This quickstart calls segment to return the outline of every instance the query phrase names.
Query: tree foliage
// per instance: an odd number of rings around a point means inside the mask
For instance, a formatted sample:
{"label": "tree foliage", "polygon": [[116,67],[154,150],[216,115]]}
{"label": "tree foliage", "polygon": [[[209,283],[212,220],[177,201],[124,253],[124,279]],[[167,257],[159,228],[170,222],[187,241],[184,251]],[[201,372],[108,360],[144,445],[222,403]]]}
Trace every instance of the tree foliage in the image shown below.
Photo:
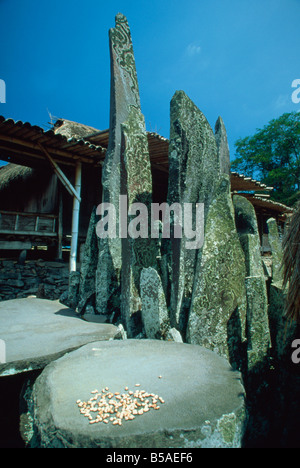
{"label": "tree foliage", "polygon": [[299,199],[300,189],[300,113],[296,112],[286,113],[276,119],[271,120],[268,124],[261,129],[258,129],[254,135],[239,139],[235,142],[236,154],[236,158],[231,164],[232,170],[239,172],[257,179],[266,184],[273,187],[272,197],[280,202],[292,205]]}

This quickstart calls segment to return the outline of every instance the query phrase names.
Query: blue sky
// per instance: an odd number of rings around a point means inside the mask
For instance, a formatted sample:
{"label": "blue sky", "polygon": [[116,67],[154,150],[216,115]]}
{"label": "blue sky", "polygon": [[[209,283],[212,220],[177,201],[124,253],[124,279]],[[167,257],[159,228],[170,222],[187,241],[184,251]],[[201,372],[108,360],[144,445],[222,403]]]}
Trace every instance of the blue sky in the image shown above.
{"label": "blue sky", "polygon": [[148,130],[156,131],[169,138],[169,113],[170,101],[176,90],[183,89],[205,115],[213,128],[219,115],[223,118],[227,131],[232,159],[234,155],[234,143],[238,138],[247,136],[285,112],[300,111],[300,105],[292,102],[292,81],[300,78],[299,54],[300,50],[300,0],[134,0],[130,1],[74,0],[0,0],[1,40],[0,78],[6,82],[6,103],[0,103],[0,114],[8,118],[25,121],[47,128],[50,119],[48,112],[56,117],[74,120],[99,129],[108,129],[109,117],[110,74],[108,30],[115,25],[115,15],[120,12],[127,16],[131,30],[140,90],[142,110]]}

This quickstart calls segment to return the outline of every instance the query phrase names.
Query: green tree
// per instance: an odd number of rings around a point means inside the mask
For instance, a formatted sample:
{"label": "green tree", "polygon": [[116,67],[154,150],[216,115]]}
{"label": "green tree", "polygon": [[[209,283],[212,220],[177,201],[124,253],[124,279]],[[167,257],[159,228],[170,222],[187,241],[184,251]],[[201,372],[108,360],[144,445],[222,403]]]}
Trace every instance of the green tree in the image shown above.
{"label": "green tree", "polygon": [[272,194],[273,198],[285,204],[293,205],[300,197],[300,113],[294,112],[286,113],[276,119],[271,120],[268,124],[261,129],[258,129],[254,135],[239,139],[235,143],[235,154],[236,158],[231,164],[232,170],[239,172],[257,179],[270,186],[274,187]]}

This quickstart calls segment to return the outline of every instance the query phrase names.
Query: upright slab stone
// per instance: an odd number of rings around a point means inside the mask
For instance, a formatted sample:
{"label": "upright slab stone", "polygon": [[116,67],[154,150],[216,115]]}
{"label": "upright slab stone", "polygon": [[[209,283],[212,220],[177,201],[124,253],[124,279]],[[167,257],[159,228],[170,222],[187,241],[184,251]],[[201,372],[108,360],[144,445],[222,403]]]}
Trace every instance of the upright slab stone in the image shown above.
{"label": "upright slab stone", "polygon": [[99,240],[96,234],[96,226],[97,222],[96,207],[92,211],[88,230],[85,243],[83,259],[81,266],[80,275],[79,300],[78,310],[82,315],[87,306],[95,306],[95,297],[96,293],[95,282],[95,278],[98,260],[98,250],[99,252],[98,244]]}
{"label": "upright slab stone", "polygon": [[283,282],[283,270],[282,266],[283,254],[282,243],[279,237],[278,227],[275,218],[271,218],[267,220],[268,232],[268,240],[271,247],[272,253],[272,283],[277,285],[277,286],[281,287]]}
{"label": "upright slab stone", "polygon": [[222,174],[220,184],[209,209],[205,227],[205,239],[201,258],[198,263],[188,324],[188,342],[204,346],[227,358],[234,368],[240,368],[243,359],[242,344],[245,338],[246,306],[245,278],[246,274],[245,260],[236,229],[230,187],[229,177]]}
{"label": "upright slab stone", "polygon": [[[116,208],[117,231],[118,233],[119,207],[120,182],[121,136],[121,124],[128,120],[130,106],[140,107],[140,102],[138,84],[130,30],[126,17],[119,13],[116,17],[116,26],[109,31],[111,66],[111,86],[109,143],[102,171],[103,202],[112,203]],[[106,314],[110,306],[118,306],[117,296],[120,296],[121,247],[121,240],[118,235],[116,238],[101,239],[99,259],[97,271],[96,288],[98,292],[97,303],[97,309],[102,313]]]}
{"label": "upright slab stone", "polygon": [[[185,203],[191,203],[193,208],[192,214],[193,222],[192,227],[195,231],[196,204],[204,204],[204,220],[207,213],[219,175],[217,148],[213,131],[204,115],[183,91],[177,91],[173,97],[170,111],[171,119],[169,153],[169,171],[168,202],[170,206],[176,202],[183,208]],[[170,308],[172,326],[178,328],[181,332],[185,332],[188,312],[191,300],[196,260],[202,246],[197,248],[189,249],[185,246],[188,240],[183,230],[182,238],[171,237],[168,247],[169,262],[171,274],[170,283],[171,287]]]}
{"label": "upright slab stone", "polygon": [[291,352],[291,342],[296,338],[295,333],[298,325],[293,321],[288,322],[284,316],[285,312],[285,307],[287,295],[287,290],[283,285],[283,250],[282,243],[279,236],[278,227],[275,218],[271,218],[267,221],[268,229],[268,240],[272,250],[272,278],[270,286],[269,313],[269,318],[271,337],[272,341],[273,353],[276,359],[280,360],[284,359],[289,361]]}
{"label": "upright slab stone", "polygon": [[[128,233],[122,237],[122,275],[121,290],[122,294],[121,313],[129,338],[133,336],[139,332],[141,304],[140,293],[140,277],[142,269],[156,266],[157,243],[151,236],[151,222],[152,180],[147,134],[145,128],[144,118],[139,109],[131,105],[129,116],[127,120],[122,126],[121,185],[121,194],[127,197],[128,207],[126,213],[122,213],[128,226]],[[129,214],[127,219],[127,211]]]}
{"label": "upright slab stone", "polygon": [[142,316],[145,332],[148,339],[166,339],[170,327],[168,311],[165,296],[160,277],[156,270],[150,267],[142,269],[141,278],[141,289],[142,311]]}
{"label": "upright slab stone", "polygon": [[215,137],[217,145],[218,150],[218,154],[220,169],[220,174],[226,174],[230,177],[230,154],[228,142],[226,129],[222,118],[218,116],[218,119],[215,125]]}
{"label": "upright slab stone", "polygon": [[261,248],[258,225],[255,210],[251,202],[241,195],[233,195],[233,202],[235,214],[235,218],[236,226],[239,237],[245,256],[247,277],[265,276],[261,254]]}
{"label": "upright slab stone", "polygon": [[236,225],[242,247],[244,252],[246,264],[246,271],[247,275],[245,280],[247,300],[247,367],[248,373],[254,373],[262,372],[265,368],[270,348],[270,338],[268,314],[268,297],[264,270],[261,255],[261,247],[257,219],[254,207],[249,200],[242,196],[234,195],[233,201],[235,212]]}

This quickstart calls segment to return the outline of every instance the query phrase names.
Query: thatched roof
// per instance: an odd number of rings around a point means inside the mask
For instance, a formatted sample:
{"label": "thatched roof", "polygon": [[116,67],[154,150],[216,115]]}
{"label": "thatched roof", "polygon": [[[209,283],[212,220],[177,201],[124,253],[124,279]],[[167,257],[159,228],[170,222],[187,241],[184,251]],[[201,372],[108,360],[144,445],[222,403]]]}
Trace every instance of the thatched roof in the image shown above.
{"label": "thatched roof", "polygon": [[21,166],[16,164],[9,163],[7,165],[0,167],[0,191],[4,190],[8,188],[12,182],[24,181],[29,179],[34,173],[34,169],[25,166]]}
{"label": "thatched roof", "polygon": [[284,285],[288,287],[288,291],[286,305],[286,314],[287,318],[294,320],[300,323],[300,203],[298,203],[297,210],[291,218],[287,233],[283,240],[283,247],[284,253],[283,257],[284,275]]}
{"label": "thatched roof", "polygon": [[62,119],[58,119],[53,126],[55,134],[59,134],[64,136],[67,138],[83,139],[100,131],[95,128],[71,121]]}

